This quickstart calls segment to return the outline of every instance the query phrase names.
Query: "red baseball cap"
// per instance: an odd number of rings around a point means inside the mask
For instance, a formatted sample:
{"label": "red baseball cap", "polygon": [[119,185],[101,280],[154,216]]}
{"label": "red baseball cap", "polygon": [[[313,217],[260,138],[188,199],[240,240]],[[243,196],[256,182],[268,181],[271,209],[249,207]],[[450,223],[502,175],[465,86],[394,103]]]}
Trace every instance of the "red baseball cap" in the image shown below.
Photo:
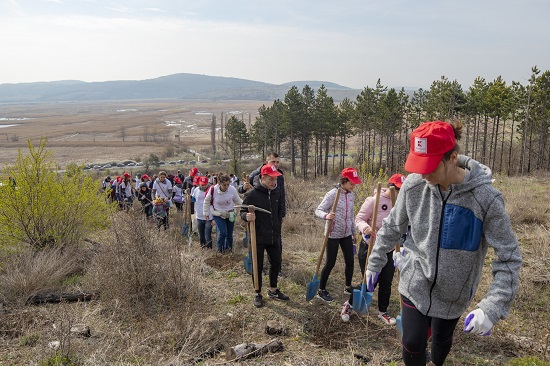
{"label": "red baseball cap", "polygon": [[444,154],[448,152],[454,148],[456,144],[455,136],[453,127],[448,123],[440,121],[424,122],[412,132],[410,138],[410,151],[405,164],[405,170],[412,173],[425,174],[433,172],[442,160]]}
{"label": "red baseball cap", "polygon": [[199,178],[200,178],[199,176],[195,176],[193,179],[193,186],[198,186],[199,182]]}
{"label": "red baseball cap", "polygon": [[268,164],[266,164],[262,166],[261,171],[261,175],[268,175],[272,177],[277,177],[282,175],[274,165]]}
{"label": "red baseball cap", "polygon": [[131,175],[127,172],[126,171],[123,175],[124,177],[131,178]]}
{"label": "red baseball cap", "polygon": [[362,182],[360,178],[359,177],[357,169],[353,168],[344,168],[341,173],[341,176],[346,178],[353,184],[361,184]]}
{"label": "red baseball cap", "polygon": [[177,178],[174,178],[174,182],[177,184],[181,184],[182,182],[180,178],[179,177],[175,177]]}
{"label": "red baseball cap", "polygon": [[194,167],[189,171],[189,175],[193,177],[197,175],[198,171],[198,168]]}
{"label": "red baseball cap", "polygon": [[406,178],[406,176],[402,174],[395,174],[391,176],[388,181],[389,184],[394,184],[395,186],[396,187],[400,189],[402,186],[402,185]]}
{"label": "red baseball cap", "polygon": [[198,176],[199,184],[208,184],[209,182],[208,177],[206,176],[200,176],[199,178]]}
{"label": "red baseball cap", "polygon": [[149,180],[150,178],[147,174],[143,174],[142,177],[142,179],[146,180],[145,179]]}

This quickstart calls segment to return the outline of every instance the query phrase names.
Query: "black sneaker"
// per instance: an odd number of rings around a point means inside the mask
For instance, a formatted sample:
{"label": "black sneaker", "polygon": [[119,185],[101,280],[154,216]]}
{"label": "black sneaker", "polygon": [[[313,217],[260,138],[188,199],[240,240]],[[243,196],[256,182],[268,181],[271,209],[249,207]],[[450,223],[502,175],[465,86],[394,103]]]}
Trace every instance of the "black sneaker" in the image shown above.
{"label": "black sneaker", "polygon": [[361,289],[361,285],[356,285],[358,286],[350,286],[345,288],[344,293],[344,294],[349,295],[353,294],[353,292],[355,289],[359,290]]}
{"label": "black sneaker", "polygon": [[326,289],[319,289],[317,295],[317,297],[321,299],[326,302],[331,302],[334,300],[332,296],[330,295]]}
{"label": "black sneaker", "polygon": [[254,299],[253,305],[258,308],[263,307],[264,303],[263,298],[261,294],[256,294],[255,298]]}
{"label": "black sneaker", "polygon": [[273,293],[272,291],[268,289],[267,292],[268,296],[273,299],[283,301],[288,301],[290,297],[284,294],[278,289],[276,289]]}

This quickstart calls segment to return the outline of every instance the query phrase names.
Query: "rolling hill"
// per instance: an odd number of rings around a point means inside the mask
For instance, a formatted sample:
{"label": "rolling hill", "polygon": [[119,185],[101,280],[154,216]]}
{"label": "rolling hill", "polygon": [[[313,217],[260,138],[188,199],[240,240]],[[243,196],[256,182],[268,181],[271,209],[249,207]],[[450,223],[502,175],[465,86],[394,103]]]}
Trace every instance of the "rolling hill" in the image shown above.
{"label": "rolling hill", "polygon": [[292,85],[296,85],[300,90],[307,84],[315,90],[324,84],[331,96],[338,102],[347,97],[354,100],[360,91],[330,82],[316,81],[302,81],[290,82],[278,85],[255,81],[235,78],[182,73],[144,80],[128,80],[97,82],[86,82],[74,80],[9,84],[0,84],[0,103],[35,103],[69,101],[76,102],[80,101],[123,100],[180,99],[232,100],[260,100],[271,101],[275,99],[282,99]]}

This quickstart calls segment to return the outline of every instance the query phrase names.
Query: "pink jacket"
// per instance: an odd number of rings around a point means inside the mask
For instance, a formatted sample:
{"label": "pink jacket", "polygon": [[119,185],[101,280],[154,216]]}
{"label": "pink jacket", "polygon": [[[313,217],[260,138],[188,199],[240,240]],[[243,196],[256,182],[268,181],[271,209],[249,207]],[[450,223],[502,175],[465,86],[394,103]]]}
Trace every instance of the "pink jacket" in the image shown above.
{"label": "pink jacket", "polygon": [[[376,190],[375,188],[373,195],[366,198],[355,218],[355,224],[358,230],[363,233],[364,229],[372,226],[372,218],[374,211],[374,206],[376,194]],[[378,208],[376,227],[377,230],[381,228],[383,219],[388,216],[392,208],[391,199],[384,194],[388,191],[388,188],[382,188]]]}

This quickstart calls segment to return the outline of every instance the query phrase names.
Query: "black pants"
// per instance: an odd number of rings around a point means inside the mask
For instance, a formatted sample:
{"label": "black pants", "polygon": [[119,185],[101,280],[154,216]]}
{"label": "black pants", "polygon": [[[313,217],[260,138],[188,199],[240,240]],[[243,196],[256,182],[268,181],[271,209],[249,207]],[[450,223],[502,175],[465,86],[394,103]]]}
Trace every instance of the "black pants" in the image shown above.
{"label": "black pants", "polygon": [[[378,278],[377,287],[378,285],[378,310],[381,312],[386,312],[389,305],[391,294],[391,288],[395,270],[393,263],[393,251],[387,253],[387,263],[382,269]],[[361,241],[358,253],[358,260],[361,270],[361,279],[363,279],[365,270],[366,259],[368,248],[367,244],[363,239]],[[352,304],[352,296],[350,296],[350,304]]]}
{"label": "black pants", "polygon": [[412,302],[403,296],[401,296],[402,306],[402,315],[403,337],[402,342],[403,346],[402,353],[404,362],[406,366],[424,366],[426,363],[426,349],[428,337],[428,330],[431,325],[432,331],[431,356],[433,364],[438,366],[443,364],[451,348],[453,339],[453,333],[459,319],[445,319],[435,318],[424,315],[418,311]]}
{"label": "black pants", "polygon": [[[262,283],[262,274],[264,263],[264,251],[267,252],[268,258],[270,263],[269,276],[270,283],[270,287],[277,288],[278,275],[279,275],[281,268],[282,254],[280,245],[257,245],[258,276],[259,284],[257,293],[261,293]],[[252,280],[254,281],[253,273],[252,275]]]}
{"label": "black pants", "polygon": [[326,254],[327,252],[326,261],[321,273],[320,284],[320,289],[326,289],[326,285],[330,274],[336,262],[339,246],[342,250],[345,263],[345,286],[347,287],[351,286],[352,277],[353,277],[354,264],[353,241],[352,236],[350,235],[344,238],[335,239],[329,238],[327,243]]}

